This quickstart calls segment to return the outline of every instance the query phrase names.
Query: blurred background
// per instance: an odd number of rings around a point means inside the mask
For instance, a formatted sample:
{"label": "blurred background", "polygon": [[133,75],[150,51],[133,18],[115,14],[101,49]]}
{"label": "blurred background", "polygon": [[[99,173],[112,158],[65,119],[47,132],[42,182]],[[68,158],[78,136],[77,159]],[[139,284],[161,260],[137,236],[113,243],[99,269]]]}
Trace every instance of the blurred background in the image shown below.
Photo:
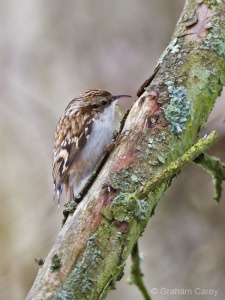
{"label": "blurred background", "polygon": [[[133,95],[133,101],[138,88],[152,72],[159,57],[168,43],[184,4],[183,0],[122,0],[87,0],[83,1],[35,0],[1,0],[0,5],[1,46],[0,65],[1,74],[0,87],[1,94],[0,103],[0,123],[1,145],[0,168],[0,195],[1,199],[0,220],[0,298],[13,300],[24,299],[28,292],[38,271],[38,266],[34,261],[35,256],[45,258],[52,246],[61,227],[63,204],[59,209],[53,203],[53,187],[51,175],[51,163],[54,131],[59,118],[69,101],[78,94],[90,88],[103,88],[115,94],[123,93]],[[198,167],[192,164],[183,170],[160,203],[144,234],[140,240],[140,249],[143,254],[142,267],[147,288],[186,289],[193,289],[193,296],[164,295],[158,291],[153,300],[170,299],[212,299],[212,295],[204,296],[195,296],[194,288],[218,289],[217,300],[224,299],[225,255],[225,192],[219,205],[213,201],[213,190],[210,176]],[[214,129],[220,133],[220,139],[208,152],[225,160],[225,114],[224,93],[217,102],[204,131],[209,132]],[[129,275],[129,258],[125,275],[106,299],[143,299],[136,288],[127,284],[126,279]],[[121,106],[124,111],[130,106],[131,102],[121,100]]]}

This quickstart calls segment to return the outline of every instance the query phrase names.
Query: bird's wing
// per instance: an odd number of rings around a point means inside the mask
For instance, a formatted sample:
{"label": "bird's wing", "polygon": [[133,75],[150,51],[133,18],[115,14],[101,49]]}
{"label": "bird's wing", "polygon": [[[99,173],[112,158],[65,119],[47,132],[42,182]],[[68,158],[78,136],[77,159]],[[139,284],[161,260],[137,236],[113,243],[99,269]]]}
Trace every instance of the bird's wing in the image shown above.
{"label": "bird's wing", "polygon": [[75,162],[84,147],[91,132],[93,124],[93,116],[80,116],[82,117],[74,116],[70,117],[66,116],[62,116],[57,126],[55,134],[54,146],[53,155],[53,169],[52,173],[55,189],[55,195],[57,194],[59,202],[62,191],[64,182],[68,174],[71,164]]}

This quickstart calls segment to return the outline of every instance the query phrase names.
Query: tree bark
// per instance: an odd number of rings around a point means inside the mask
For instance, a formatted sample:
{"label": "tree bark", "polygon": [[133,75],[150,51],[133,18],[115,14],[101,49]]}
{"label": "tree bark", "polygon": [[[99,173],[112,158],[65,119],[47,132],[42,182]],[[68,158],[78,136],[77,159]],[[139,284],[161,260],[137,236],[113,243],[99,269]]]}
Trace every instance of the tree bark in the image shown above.
{"label": "tree bark", "polygon": [[150,217],[162,196],[170,184],[175,174],[148,193],[138,192],[143,191],[150,182],[191,147],[196,139],[225,83],[225,2],[213,0],[187,0],[170,42],[159,61],[150,86],[148,80],[139,92],[140,97],[133,105],[127,117],[122,131],[124,135],[119,145],[115,148],[92,186],[72,216],[68,218],[60,233],[56,242],[39,271],[36,279],[28,295],[26,300],[51,299],[104,299],[117,280],[121,279],[126,260],[137,240],[144,230]]}

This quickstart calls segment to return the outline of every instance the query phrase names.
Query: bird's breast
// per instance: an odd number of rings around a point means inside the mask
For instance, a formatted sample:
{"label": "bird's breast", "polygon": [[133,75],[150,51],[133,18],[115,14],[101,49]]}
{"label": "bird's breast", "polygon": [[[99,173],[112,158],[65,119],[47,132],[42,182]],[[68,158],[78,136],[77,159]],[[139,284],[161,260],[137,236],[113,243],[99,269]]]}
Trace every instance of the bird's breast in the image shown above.
{"label": "bird's breast", "polygon": [[85,163],[87,172],[92,172],[97,164],[103,153],[105,146],[111,142],[113,131],[115,104],[113,102],[109,107],[105,108],[103,112],[95,116],[93,123],[92,130],[80,157],[80,162]]}

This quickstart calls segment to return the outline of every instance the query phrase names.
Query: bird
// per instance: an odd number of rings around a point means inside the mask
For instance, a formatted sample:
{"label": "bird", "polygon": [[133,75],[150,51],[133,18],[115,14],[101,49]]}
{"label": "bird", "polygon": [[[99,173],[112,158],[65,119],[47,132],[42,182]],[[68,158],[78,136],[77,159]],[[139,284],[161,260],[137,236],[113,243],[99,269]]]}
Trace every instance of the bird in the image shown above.
{"label": "bird", "polygon": [[67,201],[76,201],[77,197],[82,190],[94,171],[103,153],[105,148],[110,142],[112,138],[115,108],[118,98],[132,97],[128,95],[119,95],[113,96],[110,92],[100,89],[90,89],[74,98],[67,106],[58,123],[56,128],[54,137],[53,162],[52,174],[54,186],[54,200],[57,196],[58,208],[60,204],[60,199],[62,192],[65,186]]}

